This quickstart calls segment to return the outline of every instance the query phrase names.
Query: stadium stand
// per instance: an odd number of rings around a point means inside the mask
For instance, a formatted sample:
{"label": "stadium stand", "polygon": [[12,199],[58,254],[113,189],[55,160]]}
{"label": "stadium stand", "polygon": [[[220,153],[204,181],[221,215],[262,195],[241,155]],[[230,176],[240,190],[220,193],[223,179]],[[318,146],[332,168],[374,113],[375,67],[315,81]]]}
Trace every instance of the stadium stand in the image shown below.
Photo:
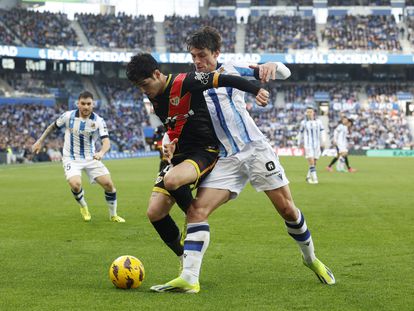
{"label": "stadium stand", "polygon": [[308,18],[297,16],[268,16],[252,17],[250,16],[247,23],[245,45],[245,52],[250,53],[254,52],[258,53],[265,52],[269,53],[282,52],[286,52],[290,49],[300,50],[301,49],[312,49],[316,48],[318,44],[316,32],[315,18]]}
{"label": "stadium stand", "polygon": [[399,40],[399,30],[393,16],[355,16],[347,15],[345,16],[329,16],[326,27],[322,34],[323,40],[327,40],[330,49],[341,50],[387,50],[397,52],[402,50]]}
{"label": "stadium stand", "polygon": [[0,19],[8,29],[12,31],[14,35],[18,37],[26,46],[40,47],[57,46],[77,46],[81,44],[78,41],[74,30],[70,26],[70,22],[65,14],[43,13],[30,11],[19,8],[14,8],[10,10],[6,10],[0,9]]}
{"label": "stadium stand", "polygon": [[[297,147],[298,125],[303,118],[306,106],[311,104],[317,107],[323,97],[329,108],[326,118],[330,136],[344,113],[355,120],[351,136],[353,150],[379,149],[410,149],[414,148],[412,135],[398,96],[401,92],[411,97],[414,92],[411,81],[414,76],[400,67],[387,66],[374,69],[363,66],[346,70],[331,67],[322,69],[316,65],[292,65],[297,69],[289,80],[271,84],[267,86],[271,91],[271,103],[267,109],[261,111],[255,106],[253,97],[247,95],[248,107],[256,122],[267,136],[274,147]],[[49,62],[44,71],[31,71],[20,66],[18,70],[0,69],[0,96],[3,100],[0,110],[0,152],[11,148],[18,162],[42,160],[46,159],[59,160],[62,140],[57,133],[49,139],[44,154],[36,159],[28,150],[34,138],[39,136],[50,120],[54,120],[65,110],[72,109],[77,95],[82,89],[93,87],[95,94],[99,94],[96,112],[105,118],[111,135],[112,149],[121,152],[142,151],[146,149],[144,128],[149,127],[149,117],[145,108],[143,95],[125,79],[106,77],[100,65],[96,66],[94,75],[84,76],[66,70],[67,63],[53,64]],[[186,52],[185,40],[188,34],[202,26],[209,25],[217,28],[224,35],[222,52],[234,54],[237,34],[244,34],[244,53],[274,53],[298,51],[319,51],[318,39],[337,54],[340,50],[400,53],[405,36],[401,29],[406,29],[410,50],[414,45],[414,17],[404,16],[402,23],[397,25],[394,15],[361,15],[329,16],[323,31],[318,33],[314,17],[296,13],[292,16],[272,15],[250,16],[245,25],[237,25],[236,17],[223,16],[183,17],[175,15],[166,16],[162,26],[165,36],[166,52]],[[0,9],[0,45],[15,45],[22,44],[28,47],[77,47],[80,43],[65,14],[33,12],[19,8],[8,10]],[[74,16],[90,44],[105,51],[123,49],[155,52],[156,29],[153,16],[99,15],[82,13]],[[389,6],[391,1],[380,1],[350,0],[342,1],[328,0],[328,6]],[[275,5],[296,6],[312,6],[313,1],[292,1],[252,0],[249,5],[267,7]],[[235,6],[237,1],[210,1],[211,6]],[[114,64],[111,71],[119,77],[124,65]],[[54,100],[49,106],[37,104],[36,98]],[[18,104],[7,103],[8,97],[21,99]],[[64,66],[63,70],[51,72],[51,65]]]}
{"label": "stadium stand", "polygon": [[190,16],[183,17],[174,15],[172,16],[166,16],[163,23],[165,35],[165,39],[167,46],[167,51],[172,52],[182,52],[188,50],[185,41],[188,35],[192,32],[203,26],[212,26],[218,29],[222,35],[222,52],[235,52],[236,32],[236,18],[234,17],[217,16],[209,17],[188,17]]}
{"label": "stadium stand", "polygon": [[149,52],[153,51],[155,47],[155,35],[156,31],[153,16],[144,16],[142,15],[135,17],[121,13],[117,15],[103,15],[85,14],[83,13],[75,15],[88,40],[91,45],[106,48],[127,48],[138,49]]}

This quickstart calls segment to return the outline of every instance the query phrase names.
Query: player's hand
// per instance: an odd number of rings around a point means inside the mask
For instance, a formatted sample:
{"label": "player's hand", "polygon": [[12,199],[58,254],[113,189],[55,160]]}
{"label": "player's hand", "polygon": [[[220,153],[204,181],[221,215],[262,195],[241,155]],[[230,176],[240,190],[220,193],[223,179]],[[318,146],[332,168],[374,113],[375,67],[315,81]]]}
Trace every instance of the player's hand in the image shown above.
{"label": "player's hand", "polygon": [[269,96],[269,92],[264,89],[261,88],[256,96],[256,103],[260,106],[264,107],[268,104]]}
{"label": "player's hand", "polygon": [[170,143],[166,144],[163,145],[163,149],[162,149],[164,157],[167,159],[168,163],[170,163],[176,148],[176,144],[178,143],[178,138],[174,138]]}
{"label": "player's hand", "polygon": [[39,153],[42,147],[42,144],[38,141],[36,141],[32,146],[31,148],[33,153],[37,154]]}
{"label": "player's hand", "polygon": [[104,155],[102,152],[98,152],[94,154],[93,159],[98,160],[98,161],[102,160],[102,159]]}
{"label": "player's hand", "polygon": [[267,63],[259,65],[254,65],[248,66],[253,69],[258,68],[259,68],[259,77],[261,82],[266,83],[264,82],[269,82],[270,79],[274,80],[276,79],[276,75],[277,65],[278,64],[269,62],[270,63]]}

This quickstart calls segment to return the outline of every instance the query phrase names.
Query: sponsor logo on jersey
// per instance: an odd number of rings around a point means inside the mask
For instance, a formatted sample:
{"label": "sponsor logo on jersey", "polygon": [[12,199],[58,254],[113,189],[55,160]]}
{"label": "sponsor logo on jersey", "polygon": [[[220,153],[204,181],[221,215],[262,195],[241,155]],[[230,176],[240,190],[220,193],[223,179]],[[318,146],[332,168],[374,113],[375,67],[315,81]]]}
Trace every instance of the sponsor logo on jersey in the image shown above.
{"label": "sponsor logo on jersey", "polygon": [[267,170],[269,171],[273,171],[276,167],[273,161],[270,161],[265,164]]}
{"label": "sponsor logo on jersey", "polygon": [[194,76],[195,80],[201,81],[200,82],[205,85],[208,83],[209,73],[199,72],[195,72],[195,78]]}
{"label": "sponsor logo on jersey", "polygon": [[170,98],[170,104],[174,106],[178,106],[180,101],[180,99],[177,95],[177,97]]}

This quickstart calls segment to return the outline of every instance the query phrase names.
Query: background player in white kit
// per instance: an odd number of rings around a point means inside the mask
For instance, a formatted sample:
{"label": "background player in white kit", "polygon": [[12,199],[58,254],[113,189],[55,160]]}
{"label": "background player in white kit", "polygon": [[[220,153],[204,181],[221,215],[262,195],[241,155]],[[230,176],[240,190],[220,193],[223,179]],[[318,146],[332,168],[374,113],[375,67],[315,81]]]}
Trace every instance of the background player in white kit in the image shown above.
{"label": "background player in white kit", "polygon": [[332,167],[335,163],[335,162],[339,160],[339,166],[336,167],[340,171],[346,171],[343,165],[346,164],[348,172],[356,172],[356,170],[352,168],[349,164],[348,153],[348,143],[347,138],[351,128],[353,124],[353,120],[344,116],[341,120],[341,124],[336,127],[334,131],[333,143],[336,147],[337,151],[337,155],[330,163],[327,168],[328,171],[332,171]]}
{"label": "background player in white kit", "polygon": [[[204,254],[208,247],[210,239],[210,228],[208,222],[209,215],[220,206],[229,200],[235,198],[249,181],[256,190],[265,192],[272,204],[285,221],[288,233],[297,243],[301,250],[304,264],[314,272],[322,283],[331,285],[336,282],[331,270],[315,257],[313,241],[303,215],[295,206],[290,191],[287,178],[276,154],[247,111],[243,92],[229,88],[219,88],[205,91],[205,97],[213,123],[215,132],[220,142],[220,157],[214,169],[200,185],[195,199],[187,212],[187,234],[184,244],[183,269],[179,277],[165,284],[152,286],[151,290],[158,292],[177,292],[196,293],[200,291],[199,275]],[[245,76],[249,75],[253,76],[253,70],[246,64],[233,63],[219,64],[217,60],[220,52],[221,42],[220,36],[216,29],[209,27],[205,27],[190,36],[187,42],[197,72],[210,72],[216,70],[221,73]],[[271,79],[285,79],[291,75],[289,69],[281,63],[274,63],[267,66],[260,66],[260,77],[263,82],[267,82]],[[165,148],[167,153],[172,154],[174,149],[173,144],[167,144]]]}
{"label": "background player in white kit", "polygon": [[304,149],[305,153],[305,157],[308,161],[309,167],[306,179],[307,182],[311,184],[317,184],[318,182],[317,174],[316,169],[316,163],[321,155],[321,147],[324,148],[325,146],[323,134],[324,128],[321,120],[316,118],[315,114],[315,110],[313,106],[307,106],[305,114],[305,119],[301,122],[300,127],[299,140],[300,144]]}
{"label": "background player in white kit", "polygon": [[[78,109],[63,113],[56,121],[49,125],[40,138],[33,144],[32,148],[33,152],[38,153],[41,149],[46,137],[53,131],[61,128],[65,128],[65,132],[63,154],[63,166],[66,178],[68,182],[75,200],[79,203],[81,215],[85,221],[90,221],[91,217],[84,195],[81,178],[82,170],[84,170],[88,176],[91,183],[97,183],[102,186],[105,192],[105,197],[108,207],[111,222],[126,222],[123,218],[117,215],[117,202],[116,191],[108,170],[101,161],[104,155],[110,148],[110,143],[108,131],[104,120],[93,111],[94,105],[93,96],[89,91],[84,91],[79,95],[77,104]],[[95,151],[95,141],[100,138],[103,146],[99,152]]]}

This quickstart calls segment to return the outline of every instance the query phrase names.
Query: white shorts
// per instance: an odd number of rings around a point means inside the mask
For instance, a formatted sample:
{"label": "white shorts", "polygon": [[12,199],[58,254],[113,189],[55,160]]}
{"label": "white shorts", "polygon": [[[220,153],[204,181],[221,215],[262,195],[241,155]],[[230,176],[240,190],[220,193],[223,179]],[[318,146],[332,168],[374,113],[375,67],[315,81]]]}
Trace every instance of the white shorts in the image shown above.
{"label": "white shorts", "polygon": [[339,153],[348,153],[348,151],[347,144],[338,144],[337,147]]}
{"label": "white shorts", "polygon": [[319,159],[319,158],[321,155],[321,149],[319,148],[305,148],[305,158],[310,158]]}
{"label": "white shorts", "polygon": [[265,141],[256,141],[246,145],[244,149],[237,153],[228,157],[219,158],[213,170],[200,185],[199,187],[225,189],[231,191],[231,199],[235,199],[249,181],[256,191],[263,191],[276,189],[287,185],[289,182],[275,152],[269,143]]}
{"label": "white shorts", "polygon": [[95,183],[95,179],[101,176],[110,174],[108,170],[104,164],[100,161],[96,160],[79,160],[63,159],[63,166],[66,178],[66,180],[74,176],[81,176],[82,170],[84,170],[88,176],[91,183]]}

